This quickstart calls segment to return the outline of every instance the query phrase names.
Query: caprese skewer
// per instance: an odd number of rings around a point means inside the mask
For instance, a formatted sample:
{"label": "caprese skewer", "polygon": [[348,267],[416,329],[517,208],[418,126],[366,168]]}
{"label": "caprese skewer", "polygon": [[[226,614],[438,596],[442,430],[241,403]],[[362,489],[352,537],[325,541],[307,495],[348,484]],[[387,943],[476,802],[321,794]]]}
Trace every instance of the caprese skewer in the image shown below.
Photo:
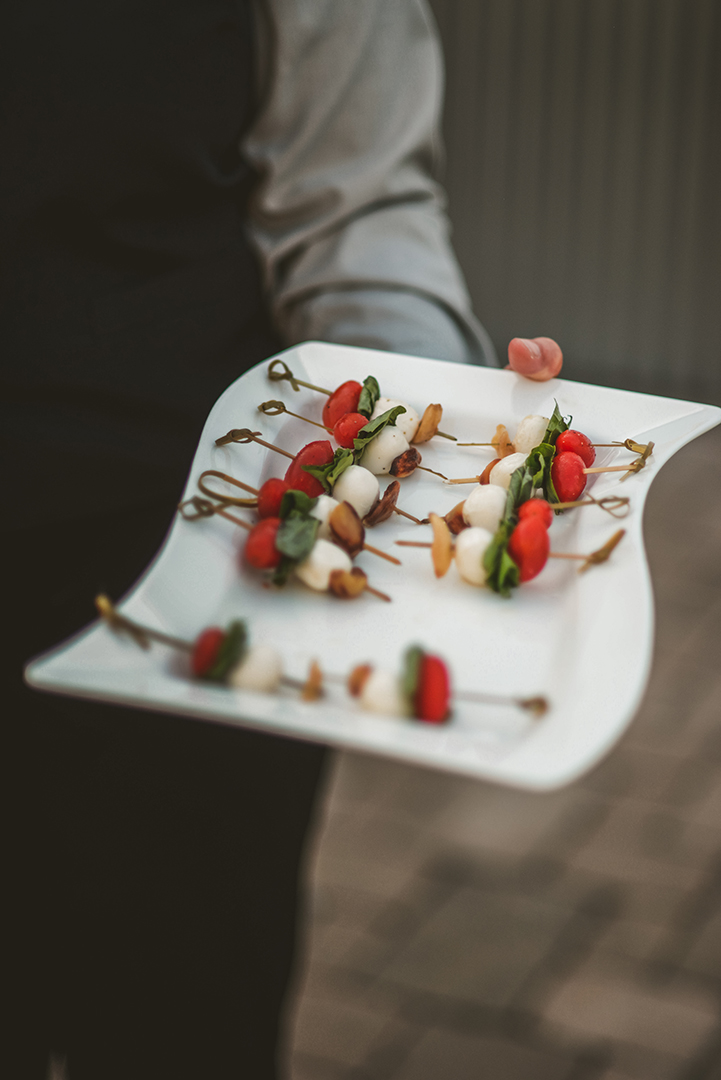
{"label": "caprese skewer", "polygon": [[503,517],[494,532],[480,525],[470,526],[459,532],[454,539],[445,519],[435,514],[429,515],[434,534],[433,542],[396,540],[398,546],[430,548],[436,578],[444,577],[454,559],[460,577],[469,584],[488,587],[504,596],[510,595],[511,589],[536,577],[545,566],[549,558],[581,560],[580,573],[606,561],[625,533],[623,529],[619,530],[599,549],[589,554],[551,552],[548,531],[554,516],[552,506],[541,498],[531,498],[520,504],[513,513]]}
{"label": "caprese skewer", "polygon": [[453,700],[490,704],[513,705],[530,712],[534,717],[540,717],[547,711],[548,703],[544,697],[523,698],[452,690],[450,671],[443,659],[427,652],[419,646],[410,646],[405,653],[400,674],[366,664],[357,665],[347,678],[347,689],[364,710],[388,716],[414,719],[434,724],[445,724],[451,717]]}
{"label": "caprese skewer", "polygon": [[365,543],[363,525],[354,509],[347,502],[329,506],[309,497],[305,493],[291,489],[283,494],[278,516],[264,517],[254,525],[229,512],[227,502],[195,496],[179,505],[179,511],[186,520],[196,520],[217,514],[246,530],[249,534],[241,554],[243,562],[256,570],[270,573],[273,585],[284,585],[292,574],[314,591],[329,591],[342,598],[353,598],[366,591],[388,602],[392,598],[368,584],[367,575],[352,563],[352,558],[363,549],[400,566],[399,560]]}
{"label": "caprese skewer", "polygon": [[438,429],[442,416],[442,406],[438,404],[428,405],[421,418],[409,404],[381,396],[379,382],[372,376],[368,376],[362,384],[354,380],[347,380],[332,391],[295,377],[285,362],[277,358],[269,363],[268,378],[272,381],[288,381],[296,392],[302,386],[325,395],[328,399],[323,406],[322,415],[323,425],[332,430],[339,420],[348,414],[363,415],[370,421],[388,409],[399,404],[407,411],[402,427],[409,443],[420,444],[427,442],[436,435],[455,442],[455,437]]}

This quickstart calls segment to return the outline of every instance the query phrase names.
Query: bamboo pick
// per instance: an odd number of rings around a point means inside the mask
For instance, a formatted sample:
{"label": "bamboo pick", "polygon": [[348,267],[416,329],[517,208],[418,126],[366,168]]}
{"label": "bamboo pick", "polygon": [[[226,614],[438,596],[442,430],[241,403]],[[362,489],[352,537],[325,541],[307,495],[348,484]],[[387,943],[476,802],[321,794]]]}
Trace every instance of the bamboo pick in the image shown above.
{"label": "bamboo pick", "polygon": [[176,648],[192,652],[194,647],[192,643],[140,625],[119,612],[107,595],[99,593],[95,598],[95,605],[100,615],[115,632],[127,632],[140,647],[147,650],[151,640]]}

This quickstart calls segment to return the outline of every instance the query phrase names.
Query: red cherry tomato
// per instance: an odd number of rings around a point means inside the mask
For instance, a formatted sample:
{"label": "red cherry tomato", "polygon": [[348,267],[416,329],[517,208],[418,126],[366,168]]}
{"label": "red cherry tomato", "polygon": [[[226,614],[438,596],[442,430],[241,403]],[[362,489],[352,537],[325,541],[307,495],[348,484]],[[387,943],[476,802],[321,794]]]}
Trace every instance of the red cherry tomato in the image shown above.
{"label": "red cherry tomato", "polygon": [[424,654],[420,664],[418,683],[415,694],[414,706],[415,718],[432,723],[443,723],[449,717],[450,683],[449,673],[445,664],[439,657]]}
{"label": "red cherry tomato", "polygon": [[553,460],[551,468],[551,477],[560,502],[571,502],[579,499],[586,485],[585,464],[581,456],[572,451],[563,451],[556,454]]}
{"label": "red cherry tomato", "polygon": [[578,431],[568,429],[558,435],[556,442],[556,448],[557,452],[571,451],[579,455],[582,459],[587,467],[591,467],[596,460],[595,448],[587,436]]}
{"label": "red cherry tomato", "polygon": [[508,546],[509,553],[519,568],[520,582],[526,582],[537,576],[546,564],[550,548],[550,543],[547,530],[542,520],[537,516],[533,516],[520,521],[511,535]]}
{"label": "red cherry tomato", "polygon": [[276,549],[275,542],[278,529],[281,523],[280,519],[276,517],[267,517],[258,522],[249,533],[243,552],[244,559],[253,568],[261,570],[274,569],[281,561],[281,553]]}
{"label": "red cherry tomato", "polygon": [[329,463],[334,455],[334,451],[329,440],[318,440],[308,444],[300,450],[288,468],[284,477],[290,488],[304,492],[310,497],[314,498],[324,493],[325,489],[322,484],[303,469],[303,465],[324,465]]}
{"label": "red cherry tomato", "polygon": [[553,511],[550,505],[546,500],[539,498],[532,498],[521,504],[518,510],[518,517],[520,521],[536,517],[541,520],[545,528],[549,528],[553,521],[554,515]]}
{"label": "red cherry tomato", "polygon": [[350,380],[342,384],[330,395],[323,408],[322,415],[323,424],[329,428],[334,428],[340,417],[349,412],[357,412],[358,403],[362,389],[362,385],[356,381]]}
{"label": "red cherry tomato", "polygon": [[354,449],[354,440],[357,436],[359,432],[369,421],[363,414],[355,413],[346,413],[337,421],[334,427],[333,432],[334,437],[339,446],[351,449]]}
{"label": "red cherry tomato", "polygon": [[226,635],[222,629],[215,627],[210,627],[201,632],[194,644],[191,656],[191,665],[194,675],[201,677],[205,676],[214,666]]}
{"label": "red cherry tomato", "polygon": [[259,490],[257,512],[261,519],[279,516],[280,504],[283,496],[289,489],[289,484],[285,479],[271,478],[264,483]]}

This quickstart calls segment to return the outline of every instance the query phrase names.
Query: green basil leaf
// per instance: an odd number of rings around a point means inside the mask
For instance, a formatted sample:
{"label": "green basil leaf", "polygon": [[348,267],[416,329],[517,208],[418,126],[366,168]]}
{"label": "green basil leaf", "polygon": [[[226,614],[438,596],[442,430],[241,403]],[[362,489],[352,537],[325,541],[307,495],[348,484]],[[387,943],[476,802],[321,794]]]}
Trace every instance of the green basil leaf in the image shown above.
{"label": "green basil leaf", "polygon": [[380,397],[380,388],[377,380],[372,376],[368,376],[364,381],[358,404],[357,411],[370,419],[375,405]]}
{"label": "green basil leaf", "polygon": [[285,585],[290,575],[297,564],[297,560],[284,556],[276,568],[271,579],[274,584],[280,586]]}
{"label": "green basil leaf", "polygon": [[215,664],[204,676],[207,679],[215,681],[224,681],[229,671],[240,662],[247,651],[248,643],[247,627],[243,620],[234,620],[229,626],[219,651]]}
{"label": "green basil leaf", "polygon": [[302,561],[309,553],[313,546],[320,523],[318,519],[294,513],[281,522],[277,532],[275,546],[282,555],[298,562]]}
{"label": "green basil leaf", "polygon": [[504,519],[508,518],[515,513],[520,505],[532,496],[534,485],[534,472],[529,466],[530,455],[526,462],[515,470],[510,479]]}
{"label": "green basil leaf", "polygon": [[341,475],[355,460],[354,451],[348,448],[337,448],[332,459],[327,465],[318,466],[304,465],[302,469],[318,480],[324,487],[326,491],[330,493]]}
{"label": "green basil leaf", "polygon": [[387,425],[394,425],[398,416],[406,412],[406,407],[399,405],[388,410],[361,428],[357,436],[354,440],[354,445],[357,456],[366,448],[367,444],[381,432]]}
{"label": "green basil leaf", "polygon": [[422,649],[418,646],[410,646],[405,652],[402,663],[401,686],[401,691],[408,705],[411,715],[415,715],[415,700],[419,682],[421,662],[424,654]]}
{"label": "green basil leaf", "polygon": [[519,570],[517,565],[508,553],[507,548],[509,539],[515,525],[515,521],[504,519],[499,525],[491,543],[486,550],[483,560],[483,564],[487,574],[487,584],[494,591],[505,597],[510,596],[512,588],[517,587],[519,583]]}
{"label": "green basil leaf", "polygon": [[307,517],[315,506],[318,500],[309,496],[303,492],[295,489],[291,489],[285,492],[281,500],[279,511],[279,517],[283,520],[294,514],[298,514]]}
{"label": "green basil leaf", "polygon": [[554,411],[545,432],[543,442],[555,446],[556,440],[559,434],[569,428],[573,417],[569,415],[568,420],[564,419],[559,409],[558,404],[556,400]]}

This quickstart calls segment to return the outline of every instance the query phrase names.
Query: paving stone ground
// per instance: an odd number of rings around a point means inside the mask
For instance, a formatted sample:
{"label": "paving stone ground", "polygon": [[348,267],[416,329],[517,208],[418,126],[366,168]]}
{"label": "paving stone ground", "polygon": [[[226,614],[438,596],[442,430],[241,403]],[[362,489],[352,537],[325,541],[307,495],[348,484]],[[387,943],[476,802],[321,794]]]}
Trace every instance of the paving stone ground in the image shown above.
{"label": "paving stone ground", "polygon": [[721,1080],[721,482],[721,428],[687,446],[660,471],[649,493],[644,526],[658,612],[652,681],[640,710],[624,737],[602,764],[570,787],[546,795],[517,791],[359,754],[336,755],[316,841],[308,860],[309,934],[292,1013],[286,1058],[290,1080],[650,1080]]}

